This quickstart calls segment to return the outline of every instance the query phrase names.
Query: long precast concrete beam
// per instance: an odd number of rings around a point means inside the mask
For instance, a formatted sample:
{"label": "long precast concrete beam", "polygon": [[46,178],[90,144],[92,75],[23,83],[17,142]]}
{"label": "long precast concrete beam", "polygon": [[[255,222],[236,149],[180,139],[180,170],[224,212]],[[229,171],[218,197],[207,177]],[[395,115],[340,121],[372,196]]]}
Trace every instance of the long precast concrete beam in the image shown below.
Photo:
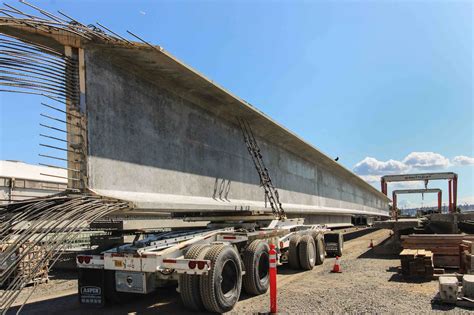
{"label": "long precast concrete beam", "polygon": [[[118,198],[128,201],[133,202],[134,208],[129,212],[136,215],[151,214],[155,213],[157,209],[171,213],[172,212],[207,211],[217,210],[231,212],[244,212],[248,210],[270,212],[271,210],[268,204],[263,201],[226,199],[226,200],[205,197],[189,196],[181,196],[173,194],[166,194],[144,193],[104,190],[96,190],[95,192],[101,195],[112,198]],[[387,216],[386,212],[380,209],[373,207],[369,207],[354,203],[345,203],[339,200],[330,200],[329,204],[334,206],[325,205],[325,198],[320,198],[320,203],[309,205],[285,203],[284,206],[286,212],[290,214],[294,213],[309,214],[332,214],[355,215]]]}
{"label": "long precast concrete beam", "polygon": [[18,38],[36,42],[57,50],[62,46],[80,47],[84,55],[83,71],[85,80],[81,90],[85,97],[81,105],[87,130],[87,187],[107,196],[113,196],[133,202],[137,208],[148,211],[215,210],[265,209],[265,198],[256,172],[246,149],[237,122],[238,117],[249,122],[262,149],[262,154],[285,207],[291,212],[360,214],[386,216],[388,212],[388,198],[356,175],[255,108],[175,58],[160,47],[117,41],[85,40],[63,30],[51,29],[47,32],[24,25],[7,25],[0,26],[0,32],[11,34]]}

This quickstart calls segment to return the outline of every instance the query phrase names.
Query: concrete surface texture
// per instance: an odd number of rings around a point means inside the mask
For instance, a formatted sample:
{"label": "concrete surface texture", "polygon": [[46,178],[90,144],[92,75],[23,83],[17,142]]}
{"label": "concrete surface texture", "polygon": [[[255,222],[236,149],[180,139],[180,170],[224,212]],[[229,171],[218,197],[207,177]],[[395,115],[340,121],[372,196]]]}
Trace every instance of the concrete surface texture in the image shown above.
{"label": "concrete surface texture", "polygon": [[62,53],[66,46],[77,49],[80,63],[83,49],[85,53],[85,65],[79,68],[81,99],[77,114],[83,115],[84,107],[87,121],[87,159],[70,163],[80,164],[80,170],[86,162],[87,174],[81,173],[88,182],[87,187],[101,194],[134,202],[138,210],[154,211],[225,210],[269,210],[264,201],[263,189],[259,187],[259,179],[244,144],[236,121],[238,117],[247,120],[254,130],[274,183],[278,187],[284,206],[288,212],[327,215],[361,215],[388,216],[388,198],[354,174],[252,106],[178,60],[158,46],[142,43],[131,43],[117,38],[113,41],[103,40],[96,36],[88,40],[65,28],[51,26],[47,31],[9,20],[0,29],[2,33],[43,45]]}
{"label": "concrete surface texture", "polygon": [[[102,194],[133,201],[138,209],[175,211],[186,210],[269,210],[269,205],[265,206],[263,189],[259,185],[259,178],[248,153],[240,130],[237,124],[238,111],[231,117],[224,119],[205,106],[206,98],[198,105],[161,84],[163,78],[151,81],[135,67],[116,59],[107,50],[92,48],[86,49],[86,94],[88,125],[88,172],[90,188]],[[279,190],[282,202],[288,212],[328,214],[367,214],[381,216],[388,215],[388,198],[344,168],[320,153],[317,159],[309,159],[304,153],[312,148],[300,143],[301,150],[288,150],[287,143],[301,141],[288,135],[275,140],[271,128],[261,132],[261,126],[253,124],[254,129],[266,163],[274,183]],[[275,133],[282,131],[275,127]],[[168,81],[174,80],[170,75]],[[319,152],[315,148],[313,154]]]}

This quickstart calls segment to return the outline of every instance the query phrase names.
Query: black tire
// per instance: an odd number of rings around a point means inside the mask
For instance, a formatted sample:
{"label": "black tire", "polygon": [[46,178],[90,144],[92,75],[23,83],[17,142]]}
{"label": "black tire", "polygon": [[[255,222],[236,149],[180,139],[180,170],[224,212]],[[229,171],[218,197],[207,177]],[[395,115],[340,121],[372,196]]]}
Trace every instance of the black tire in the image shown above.
{"label": "black tire", "polygon": [[[186,308],[197,311],[201,311],[205,309],[202,300],[200,292],[200,275],[183,274],[179,274],[179,280],[180,294],[182,302]],[[183,258],[190,259],[203,259],[205,255],[209,249],[209,245],[193,245],[187,252]]]}
{"label": "black tire", "polygon": [[260,240],[255,240],[243,251],[243,261],[246,272],[243,278],[243,288],[248,294],[255,295],[259,295],[267,292],[269,285],[269,246],[267,242]]}
{"label": "black tire", "polygon": [[231,245],[213,245],[207,252],[204,259],[211,261],[211,269],[207,275],[201,276],[200,289],[202,300],[205,307],[209,312],[223,313],[231,310],[239,299],[242,285],[242,272],[240,258],[238,254]]}
{"label": "black tire", "polygon": [[338,242],[337,251],[336,255],[340,257],[342,256],[343,252],[344,240],[343,235],[342,233],[338,233]]}
{"label": "black tire", "polygon": [[324,241],[324,237],[322,234],[318,234],[316,237],[315,241],[316,253],[316,265],[320,265],[324,262],[326,254]]}
{"label": "black tire", "polygon": [[311,232],[310,230],[310,235],[312,236],[315,241],[316,244],[316,239],[318,236],[319,235],[322,233],[316,230],[312,230]]}
{"label": "black tire", "polygon": [[303,270],[311,270],[315,266],[316,260],[316,249],[314,240],[312,236],[310,235],[303,235],[299,243],[299,249],[298,247],[300,265]]}
{"label": "black tire", "polygon": [[290,236],[288,255],[288,261],[290,268],[296,270],[300,270],[301,268],[299,258],[299,253],[298,249],[301,238],[301,235],[297,234]]}

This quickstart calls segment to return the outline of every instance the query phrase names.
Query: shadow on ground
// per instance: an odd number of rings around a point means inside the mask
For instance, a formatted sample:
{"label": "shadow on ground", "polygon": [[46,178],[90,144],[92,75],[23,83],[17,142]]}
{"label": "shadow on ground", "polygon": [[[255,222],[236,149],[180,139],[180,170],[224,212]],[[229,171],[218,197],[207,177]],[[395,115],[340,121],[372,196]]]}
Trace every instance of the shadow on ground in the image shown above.
{"label": "shadow on ground", "polygon": [[379,250],[379,246],[383,246],[383,242],[382,244],[378,245],[363,253],[356,258],[361,259],[398,259],[399,257],[399,253],[393,252],[383,252]]}
{"label": "shadow on ground", "polygon": [[407,277],[397,273],[395,273],[390,277],[388,281],[390,282],[409,283],[416,283],[418,284],[431,282],[433,280],[432,278],[428,278],[417,276],[415,276]]}
{"label": "shadow on ground", "polygon": [[[199,312],[189,311],[183,306],[173,286],[168,288],[161,288],[151,294],[145,295],[137,295],[137,298],[130,301],[130,302],[118,305],[107,305],[101,308],[82,305],[79,302],[77,294],[73,294],[41,301],[28,303],[23,309],[21,314],[82,314],[86,315],[113,314],[127,314],[131,313],[146,314],[155,314],[159,313],[166,314],[209,314]],[[8,314],[17,314],[18,306],[9,310]]]}

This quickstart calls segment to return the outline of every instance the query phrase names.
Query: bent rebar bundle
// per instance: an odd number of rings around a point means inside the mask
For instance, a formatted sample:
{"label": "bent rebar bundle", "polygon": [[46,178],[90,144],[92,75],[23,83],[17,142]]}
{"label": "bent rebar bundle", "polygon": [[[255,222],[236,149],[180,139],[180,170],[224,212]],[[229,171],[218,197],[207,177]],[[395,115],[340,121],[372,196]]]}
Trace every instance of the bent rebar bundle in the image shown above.
{"label": "bent rebar bundle", "polygon": [[1,91],[43,95],[64,102],[69,99],[74,103],[78,103],[79,97],[79,92],[77,88],[78,74],[78,69],[77,60],[73,59],[46,47],[37,44],[33,44],[26,41],[20,41],[5,35],[0,37],[0,85],[7,87]]}
{"label": "bent rebar bundle", "polygon": [[[35,280],[35,275],[43,268],[50,268],[59,257],[64,246],[73,241],[91,222],[112,212],[129,208],[129,203],[93,195],[70,195],[63,193],[54,196],[19,202],[0,207],[0,246],[3,250],[0,254],[0,284],[7,288],[0,293],[0,314],[5,314],[12,305],[24,287]],[[39,248],[41,252],[40,258],[29,264],[27,273],[16,273],[18,266],[34,252],[38,252]],[[30,296],[24,300],[23,305]]]}

